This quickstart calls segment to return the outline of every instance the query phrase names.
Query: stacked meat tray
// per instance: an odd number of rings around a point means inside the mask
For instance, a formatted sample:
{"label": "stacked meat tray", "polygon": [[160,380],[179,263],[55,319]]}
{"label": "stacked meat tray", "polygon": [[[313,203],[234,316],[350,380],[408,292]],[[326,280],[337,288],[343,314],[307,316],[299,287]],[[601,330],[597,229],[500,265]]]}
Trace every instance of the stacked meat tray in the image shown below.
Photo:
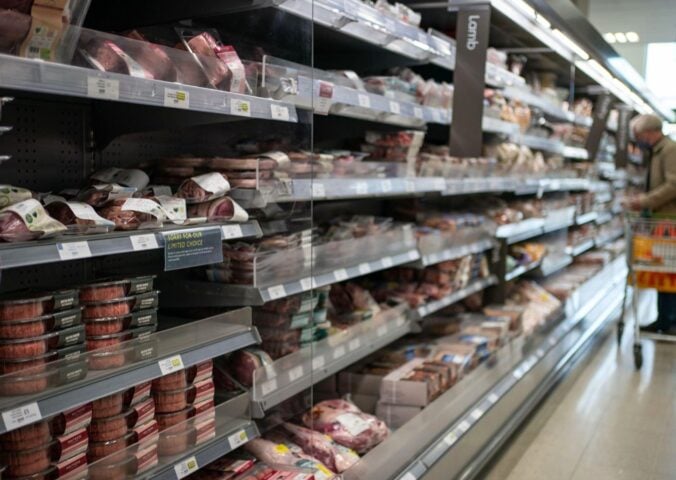
{"label": "stacked meat tray", "polygon": [[[445,8],[419,10],[393,0],[188,2],[77,0],[0,0],[0,480],[115,480],[128,478],[174,480],[319,480],[477,478],[475,459],[489,457],[514,424],[560,373],[557,367],[615,317],[626,274],[620,210],[625,179],[641,175],[640,167],[617,168],[606,160],[619,145],[608,128],[595,159],[586,150],[598,97],[585,75],[578,75],[572,96],[568,77],[538,70],[538,63],[503,49],[530,46],[527,35],[487,52],[482,134],[471,156],[458,156],[448,125],[462,127],[466,115],[456,106],[465,93],[450,81],[458,39]],[[551,55],[555,71],[568,72],[568,62]],[[629,102],[617,96],[610,107]],[[637,153],[631,138],[626,151]]]}

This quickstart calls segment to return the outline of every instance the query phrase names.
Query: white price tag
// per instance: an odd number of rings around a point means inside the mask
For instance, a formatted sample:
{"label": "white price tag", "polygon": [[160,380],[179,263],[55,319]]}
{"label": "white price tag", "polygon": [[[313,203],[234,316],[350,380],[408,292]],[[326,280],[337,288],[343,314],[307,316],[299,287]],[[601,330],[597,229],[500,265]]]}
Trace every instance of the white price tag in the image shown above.
{"label": "white price tag", "polygon": [[290,117],[288,107],[274,104],[271,104],[271,118],[274,120],[285,121],[289,121]]}
{"label": "white price tag", "polygon": [[382,264],[385,268],[389,268],[393,266],[393,261],[391,257],[386,257],[382,259]]}
{"label": "white price tag", "polygon": [[313,357],[312,364],[312,368],[313,370],[317,370],[323,368],[325,364],[325,359],[323,355],[321,355],[314,358]]}
{"label": "white price tag", "polygon": [[442,112],[441,114],[440,110],[435,108],[436,109],[432,109],[432,113],[433,121],[436,123],[443,123],[442,118],[443,120]]}
{"label": "white price tag", "polygon": [[463,433],[469,430],[470,426],[471,426],[469,422],[465,420],[463,420],[459,425],[457,428],[463,432]]}
{"label": "white price tag", "polygon": [[477,408],[472,411],[470,415],[475,421],[479,420],[482,417],[484,413],[482,410]]}
{"label": "white price tag", "polygon": [[276,285],[278,286],[269,287],[268,290],[268,294],[270,298],[270,300],[274,300],[285,297],[287,294],[284,285]]}
{"label": "white price tag", "polygon": [[299,365],[289,370],[289,378],[291,382],[293,382],[297,380],[303,376],[304,372],[302,365]]}
{"label": "white price tag", "polygon": [[174,355],[176,356],[169,357],[159,361],[158,364],[163,375],[165,375],[181,370],[185,368],[182,359],[181,355]]}
{"label": "white price tag", "polygon": [[367,263],[361,263],[358,268],[360,274],[365,275],[371,273],[371,268],[369,264]]}
{"label": "white price tag", "polygon": [[251,117],[252,112],[251,111],[251,105],[248,100],[232,99],[230,103],[230,111],[231,115],[243,116],[247,117]]}
{"label": "white price tag", "polygon": [[394,101],[390,101],[389,104],[389,106],[390,112],[396,115],[399,115],[401,112],[400,105],[399,103]]}
{"label": "white price tag", "polygon": [[303,291],[311,290],[312,286],[312,279],[311,277],[307,277],[300,280],[301,287]]}
{"label": "white price tag", "polygon": [[408,255],[409,260],[414,261],[418,259],[419,257],[418,252],[413,250],[409,252]]}
{"label": "white price tag", "polygon": [[414,115],[416,118],[423,119],[424,115],[423,109],[419,107],[414,107]]}
{"label": "white price tag", "polygon": [[445,191],[447,187],[446,182],[444,178],[435,178],[434,181],[433,187],[435,191]]}
{"label": "white price tag", "polygon": [[386,335],[388,330],[386,325],[383,325],[378,328],[376,333],[378,337],[382,337],[382,336]]}
{"label": "white price tag", "polygon": [[364,195],[368,194],[368,184],[364,182],[357,182],[355,185],[355,189],[357,194],[360,195]]}
{"label": "white price tag", "polygon": [[325,185],[322,183],[316,181],[312,181],[312,195],[313,199],[316,198],[325,198],[326,196]]}
{"label": "white price tag", "polygon": [[417,478],[413,473],[409,472],[408,472],[403,476],[402,475],[401,480],[417,480]]}
{"label": "white price tag", "polygon": [[41,413],[37,402],[34,402],[2,413],[2,418],[6,431],[11,431],[21,427],[38,421],[42,419]]}
{"label": "white price tag", "polygon": [[348,344],[348,347],[350,351],[353,351],[357,349],[361,346],[361,343],[359,338],[355,338],[351,340],[350,340]]}
{"label": "white price tag", "polygon": [[195,472],[200,468],[195,457],[193,456],[179,463],[174,466],[174,470],[178,479],[182,479]]}
{"label": "white price tag", "polygon": [[333,355],[334,360],[338,359],[345,355],[346,352],[345,347],[344,345],[340,345],[335,348]]}
{"label": "white price tag", "polygon": [[358,102],[360,107],[366,108],[370,108],[371,106],[370,98],[366,95],[362,94],[358,94]]}
{"label": "white price tag", "polygon": [[228,239],[241,238],[243,235],[242,229],[240,225],[228,225],[221,227],[222,235],[223,239],[228,240]]}
{"label": "white price tag", "polygon": [[119,81],[114,79],[108,79],[90,76],[88,77],[87,92],[87,96],[93,98],[98,98],[110,100],[119,100]]}
{"label": "white price tag", "polygon": [[382,180],[381,183],[381,188],[383,192],[384,193],[388,193],[392,191],[393,189],[392,183],[391,180]]}
{"label": "white price tag", "polygon": [[334,272],[334,277],[337,282],[339,282],[343,281],[347,279],[349,275],[345,269],[340,269],[335,271]]}
{"label": "white price tag", "polygon": [[414,181],[412,180],[406,180],[405,183],[406,192],[408,193],[412,193],[416,191],[416,186]]}
{"label": "white price tag", "polygon": [[88,241],[82,241],[78,242],[57,243],[56,248],[57,246],[58,253],[61,260],[70,260],[75,259],[88,258],[92,256],[89,246]]}
{"label": "white price tag", "polygon": [[520,368],[513,372],[513,376],[517,379],[520,379],[523,375],[522,369]]}
{"label": "white price tag", "polygon": [[242,430],[238,432],[229,436],[228,439],[229,444],[232,450],[234,450],[240,446],[248,442],[249,439],[245,430]]}
{"label": "white price tag", "polygon": [[153,234],[145,234],[143,235],[134,235],[130,237],[131,244],[134,251],[140,251],[154,249],[160,248],[159,247],[156,236]]}
{"label": "white price tag", "polygon": [[457,437],[454,432],[451,432],[445,436],[443,440],[444,443],[449,447],[453,445],[457,440]]}
{"label": "white price tag", "polygon": [[494,393],[492,393],[488,396],[488,401],[492,404],[496,404],[499,399],[498,395]]}
{"label": "white price tag", "polygon": [[164,104],[166,107],[170,107],[186,109],[190,108],[189,96],[189,92],[175,89],[165,88],[164,93]]}
{"label": "white price tag", "polygon": [[276,379],[271,379],[261,384],[261,393],[265,396],[269,394],[277,389],[277,383]]}

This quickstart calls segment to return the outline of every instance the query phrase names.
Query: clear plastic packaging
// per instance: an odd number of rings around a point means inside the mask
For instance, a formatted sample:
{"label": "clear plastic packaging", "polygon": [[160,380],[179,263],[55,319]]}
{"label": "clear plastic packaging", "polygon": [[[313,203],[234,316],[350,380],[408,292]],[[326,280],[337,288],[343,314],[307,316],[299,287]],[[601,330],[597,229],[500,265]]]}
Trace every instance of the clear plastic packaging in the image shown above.
{"label": "clear plastic packaging", "polygon": [[155,405],[152,399],[148,399],[124,412],[114,416],[103,418],[93,419],[88,428],[90,439],[95,442],[107,441],[122,437],[129,432],[128,430],[133,429],[138,425],[142,425],[153,418],[155,414]]}
{"label": "clear plastic packaging", "polygon": [[142,310],[144,311],[133,312],[126,315],[88,319],[84,321],[87,336],[98,336],[119,333],[133,327],[138,327],[156,325],[157,321],[157,314],[155,310]]}
{"label": "clear plastic packaging", "polygon": [[159,291],[153,291],[142,294],[108,300],[84,303],[83,315],[83,319],[87,320],[97,318],[121,316],[127,315],[133,311],[143,310],[157,307]]}
{"label": "clear plastic packaging", "polygon": [[0,376],[0,395],[5,396],[14,396],[23,395],[41,392],[48,388],[62,385],[80,380],[86,377],[88,369],[85,361],[73,362],[58,369],[54,369],[48,368],[47,363],[39,364],[8,374]]}
{"label": "clear plastic packaging", "polygon": [[16,359],[37,357],[57,348],[81,343],[84,339],[84,327],[79,325],[62,330],[50,333],[36,337],[28,338],[5,340],[0,341],[0,359]]}
{"label": "clear plastic packaging", "polygon": [[213,398],[215,393],[215,386],[212,380],[208,379],[187,387],[169,391],[153,391],[152,395],[155,401],[157,413],[168,413],[180,411],[186,408],[194,403],[198,403]]}
{"label": "clear plastic packaging", "polygon": [[21,339],[40,336],[58,329],[79,325],[81,321],[81,307],[67,311],[52,313],[35,318],[5,321],[0,322],[0,340],[11,339]]}
{"label": "clear plastic packaging", "polygon": [[156,276],[147,276],[125,279],[104,281],[90,284],[80,287],[80,302],[91,302],[102,301],[125,297],[129,295],[139,294],[148,292],[152,290]]}

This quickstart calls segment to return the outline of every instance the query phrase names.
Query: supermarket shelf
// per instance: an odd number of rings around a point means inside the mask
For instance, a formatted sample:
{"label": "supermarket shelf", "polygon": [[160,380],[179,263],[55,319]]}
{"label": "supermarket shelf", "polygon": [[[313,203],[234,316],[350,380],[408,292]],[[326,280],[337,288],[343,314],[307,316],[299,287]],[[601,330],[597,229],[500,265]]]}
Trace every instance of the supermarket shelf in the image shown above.
{"label": "supermarket shelf", "polygon": [[493,361],[485,363],[462,380],[460,390],[451,389],[429,405],[420,413],[362,458],[360,462],[344,473],[344,480],[357,480],[363,478],[391,478],[399,480],[453,478],[471,478],[488,458],[505,441],[565,370],[567,365],[618,312],[622,296],[622,283],[626,274],[620,257],[577,290],[591,292],[580,305],[573,305],[565,319],[550,332],[537,333],[526,341],[522,338],[517,338],[499,350]]}
{"label": "supermarket shelf", "polygon": [[582,215],[576,216],[575,223],[577,225],[582,225],[588,223],[594,222],[596,221],[598,217],[598,213],[593,211]]}
{"label": "supermarket shelf", "polygon": [[510,136],[515,136],[519,134],[519,124],[503,121],[495,118],[489,117],[484,117],[482,125],[483,131],[487,132],[498,133],[504,134]]}
{"label": "supermarket shelf", "polygon": [[278,360],[272,365],[260,369],[256,373],[252,396],[252,410],[255,418],[262,418],[267,410],[380,349],[411,331],[411,322],[405,317],[406,303],[377,315],[372,319],[355,325],[338,334],[333,335]]}
{"label": "supermarket shelf", "polygon": [[532,218],[517,223],[502,225],[497,228],[496,234],[497,238],[504,239],[509,244],[515,243],[538,236],[542,234],[545,222],[544,218]]}
{"label": "supermarket shelf", "polygon": [[6,269],[58,262],[62,261],[129,253],[141,251],[157,250],[164,248],[164,234],[182,231],[198,231],[212,229],[220,229],[223,240],[235,240],[247,238],[256,238],[262,236],[262,232],[257,220],[240,224],[211,224],[187,227],[171,227],[165,228],[160,231],[149,231],[139,230],[131,232],[116,232],[105,234],[63,236],[48,240],[14,243],[0,244],[0,268]]}
{"label": "supermarket shelf", "polygon": [[579,160],[588,160],[589,156],[588,155],[588,151],[584,148],[580,147],[564,146],[562,153],[562,155],[566,158],[574,159]]}
{"label": "supermarket shelf", "polygon": [[[297,112],[293,105],[269,99],[205,88],[94,70],[75,66],[41,61],[0,54],[0,61],[3,66],[0,76],[0,88],[113,101],[159,107],[174,108],[232,116],[292,122],[298,122]],[[168,100],[177,90],[186,93],[186,101],[175,107],[170,107]],[[102,94],[98,88],[92,88],[100,78],[107,81],[107,90]],[[244,104],[248,108],[241,108]]]}
{"label": "supermarket shelf", "polygon": [[[38,421],[74,407],[127,389],[131,386],[145,382],[163,375],[161,364],[180,355],[183,366],[188,367],[204,361],[261,342],[258,333],[251,325],[251,309],[244,308],[152,334],[147,337],[129,342],[133,348],[139,347],[138,352],[143,354],[144,360],[107,370],[96,370],[90,369],[85,378],[67,385],[52,388],[37,394],[13,397],[4,397],[0,399],[0,409],[2,419],[9,418],[26,407],[37,409],[38,415],[18,425],[14,424],[14,428]],[[0,425],[0,434],[8,431],[8,426],[4,420]]]}
{"label": "supermarket shelf", "polygon": [[493,275],[489,277],[473,281],[468,286],[449,295],[439,300],[433,301],[418,307],[411,311],[412,319],[419,320],[446,307],[456,303],[466,298],[471,295],[498,283],[497,277]]}
{"label": "supermarket shelf", "polygon": [[254,306],[263,304],[269,301],[308,291],[314,288],[340,282],[418,260],[420,256],[417,249],[411,249],[398,254],[384,257],[377,260],[362,263],[300,279],[296,279],[275,285],[260,287],[215,283],[203,281],[184,280],[178,285],[174,282],[160,286],[165,296],[162,301],[163,306],[172,307],[184,307],[194,306],[217,307],[250,305]]}
{"label": "supermarket shelf", "polygon": [[519,266],[511,271],[505,274],[505,281],[508,282],[513,280],[519,277],[540,267],[542,261],[536,261],[529,264]]}
{"label": "supermarket shelf", "polygon": [[486,84],[496,87],[519,86],[525,86],[526,83],[524,78],[511,72],[510,71],[487,62],[486,67]]}
{"label": "supermarket shelf", "polygon": [[[244,393],[215,407],[215,432],[212,438],[188,448],[185,452],[169,457],[160,457],[158,465],[149,470],[135,476],[134,478],[161,480],[179,480],[185,477],[184,472],[191,472],[203,467],[236,449],[242,444],[260,436],[256,423],[249,419],[249,413],[250,397],[248,393]],[[186,425],[193,422],[187,421]]]}
{"label": "supermarket shelf", "polygon": [[558,272],[565,268],[573,263],[573,257],[566,255],[562,255],[552,258],[549,256],[545,257],[542,261],[540,265],[537,269],[533,271],[533,275],[537,277],[546,277]]}
{"label": "supermarket shelf", "polygon": [[570,246],[566,247],[566,253],[571,256],[576,257],[595,247],[595,243],[594,239],[591,239],[574,246]]}
{"label": "supermarket shelf", "polygon": [[442,193],[445,195],[460,195],[493,192],[509,192],[517,190],[521,183],[518,179],[511,177],[492,177],[469,178],[455,178],[446,180],[446,190]]}
{"label": "supermarket shelf", "polygon": [[411,266],[418,268],[422,268],[442,262],[459,258],[468,255],[483,252],[494,247],[494,242],[492,238],[485,238],[469,243],[460,243],[445,249],[433,252],[423,252],[421,247],[421,258]]}
{"label": "supermarket shelf", "polygon": [[596,247],[602,247],[609,243],[613,242],[624,235],[624,228],[618,228],[608,234],[595,238],[594,241]]}
{"label": "supermarket shelf", "polygon": [[605,212],[599,212],[595,221],[597,225],[602,225],[607,223],[611,221],[614,217],[612,213],[604,211]]}
{"label": "supermarket shelf", "polygon": [[551,153],[563,155],[565,149],[563,143],[557,140],[552,140],[536,136],[523,134],[515,137],[516,142],[536,150],[542,150]]}
{"label": "supermarket shelf", "polygon": [[570,112],[564,110],[549,100],[543,97],[531,92],[526,88],[513,86],[509,86],[504,89],[503,93],[505,97],[510,99],[519,100],[525,103],[540,109],[547,115],[556,119],[588,127],[591,126],[591,119],[577,116]]}

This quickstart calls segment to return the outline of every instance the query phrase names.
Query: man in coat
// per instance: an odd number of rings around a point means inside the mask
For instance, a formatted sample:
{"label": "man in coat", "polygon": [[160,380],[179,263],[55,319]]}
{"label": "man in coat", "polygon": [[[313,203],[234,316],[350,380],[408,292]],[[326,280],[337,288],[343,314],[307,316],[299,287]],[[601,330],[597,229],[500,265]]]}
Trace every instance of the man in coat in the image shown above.
{"label": "man in coat", "polygon": [[[627,207],[633,210],[647,210],[654,214],[661,215],[673,215],[676,222],[676,143],[662,133],[662,121],[658,116],[646,114],[635,117],[630,124],[636,141],[646,154],[648,160],[648,174],[646,186],[646,193],[630,198],[627,202]],[[642,331],[658,333],[676,333],[676,294],[666,293],[658,293],[658,319],[651,324],[641,328]]]}

